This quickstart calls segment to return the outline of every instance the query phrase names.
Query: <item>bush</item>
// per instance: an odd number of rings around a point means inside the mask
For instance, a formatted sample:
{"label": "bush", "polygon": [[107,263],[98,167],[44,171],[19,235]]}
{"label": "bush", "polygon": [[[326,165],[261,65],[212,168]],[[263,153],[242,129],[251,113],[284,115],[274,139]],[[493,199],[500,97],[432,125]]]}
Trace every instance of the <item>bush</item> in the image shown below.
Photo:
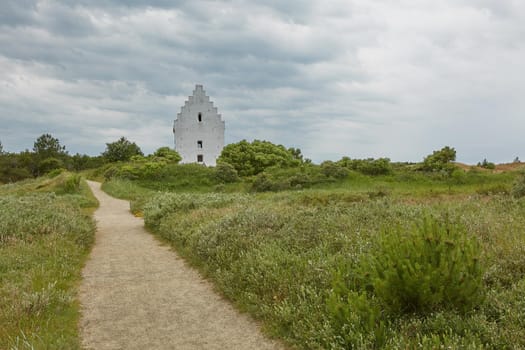
{"label": "bush", "polygon": [[346,168],[335,163],[331,161],[326,161],[322,163],[321,164],[321,170],[326,177],[330,177],[336,179],[342,179],[346,178],[349,174],[349,170]]}
{"label": "bush", "polygon": [[372,159],[374,158],[362,159],[351,159],[347,157],[343,157],[342,159],[335,163],[340,166],[345,168],[363,173],[363,174],[376,176],[377,175],[386,175],[392,173],[392,167],[390,161],[390,159],[386,158]]}
{"label": "bush", "polygon": [[62,168],[64,167],[64,163],[59,159],[55,158],[47,158],[43,160],[38,164],[39,172],[41,174],[45,174],[51,171],[57,169]]}
{"label": "bush", "polygon": [[64,193],[73,194],[71,193],[76,193],[80,190],[81,176],[77,174],[70,174],[72,175],[68,176],[60,186],[60,190]]}
{"label": "bush", "polygon": [[483,272],[479,259],[481,249],[479,243],[467,234],[464,229],[445,220],[444,224],[433,218],[427,217],[418,225],[406,230],[399,227],[390,231],[383,231],[377,249],[365,260],[362,267],[367,280],[367,285],[390,312],[397,314],[416,312],[427,313],[444,309],[450,309],[462,312],[468,311],[480,304],[483,298],[482,276]]}
{"label": "bush", "polygon": [[224,183],[231,183],[236,182],[240,179],[236,170],[231,164],[223,162],[224,163],[219,163],[215,168],[215,177],[219,182]]}
{"label": "bush", "polygon": [[284,167],[291,167],[296,166],[302,163],[302,157],[299,149],[287,149],[282,145],[276,145],[268,141],[255,140],[250,143],[244,140],[237,143],[228,145],[224,147],[217,162],[225,162],[231,164],[237,171],[240,176],[249,176],[256,175],[262,172],[266,169],[273,166]]}
{"label": "bush", "polygon": [[266,169],[264,172],[257,175],[252,185],[251,190],[255,192],[278,191],[307,188],[319,183],[334,181],[334,178],[328,178],[321,172],[321,167],[308,164],[298,167],[287,168],[273,167]]}
{"label": "bush", "polygon": [[153,158],[159,158],[171,163],[179,163],[182,159],[182,158],[179,153],[172,149],[168,147],[159,147],[153,154]]}
{"label": "bush", "polygon": [[432,154],[425,157],[421,168],[423,171],[434,172],[444,172],[450,174],[456,167],[453,163],[456,159],[456,150],[448,146],[444,146],[441,150],[435,150]]}
{"label": "bush", "polygon": [[374,299],[369,297],[366,292],[359,292],[351,290],[346,286],[339,275],[334,280],[332,286],[332,290],[326,302],[327,310],[330,317],[331,325],[339,336],[336,338],[339,346],[346,349],[377,348],[383,346],[386,340],[387,330],[387,323],[381,312],[381,306]]}

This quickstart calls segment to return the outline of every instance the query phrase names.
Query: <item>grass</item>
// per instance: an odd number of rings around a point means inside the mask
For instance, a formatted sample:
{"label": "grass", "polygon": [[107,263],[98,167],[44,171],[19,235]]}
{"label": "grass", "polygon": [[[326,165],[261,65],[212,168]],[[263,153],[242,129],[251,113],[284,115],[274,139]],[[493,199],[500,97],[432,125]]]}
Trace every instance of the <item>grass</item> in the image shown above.
{"label": "grass", "polygon": [[73,349],[80,348],[78,331],[79,309],[77,294],[81,270],[94,239],[95,226],[90,214],[98,204],[85,183],[74,174],[64,173],[52,178],[41,178],[8,185],[0,186],[0,349]]}
{"label": "grass", "polygon": [[[188,193],[169,193],[144,188],[144,182],[113,180],[105,185],[106,190],[127,199],[138,199],[132,206],[144,213],[146,225],[156,234],[172,244],[183,257],[212,281],[223,294],[240,308],[261,320],[266,332],[282,339],[293,347],[308,349],[337,349],[360,348],[371,349],[410,348],[521,349],[525,345],[525,201],[508,195],[515,174],[492,174],[485,172],[471,172],[458,179],[441,179],[437,177],[406,173],[375,177],[352,174],[348,179],[315,185],[311,189],[254,194]],[[441,227],[459,227],[464,234],[458,234],[429,250],[430,258],[407,263],[408,267],[427,262],[424,275],[436,277],[426,290],[420,283],[421,278],[413,278],[410,285],[395,279],[389,287],[399,291],[410,290],[423,303],[429,297],[428,307],[418,308],[395,303],[381,291],[383,284],[368,279],[369,261],[381,261],[385,247],[389,247],[390,266],[396,266],[398,240],[407,232],[413,232],[408,237],[416,237],[418,233],[412,229],[429,216]],[[479,280],[474,281],[468,295],[477,295],[470,303],[447,303],[448,299],[461,300],[462,287],[444,293],[448,298],[436,298],[432,294],[447,287],[447,272],[462,282],[462,273],[470,274],[470,268],[456,270],[453,266],[434,262],[433,255],[463,259],[470,264],[479,262]],[[467,243],[474,248],[465,253],[461,246]],[[391,237],[393,243],[385,246],[385,237]],[[411,249],[409,239],[403,249]],[[383,270],[375,266],[379,277]],[[456,246],[460,250],[446,250]]]}

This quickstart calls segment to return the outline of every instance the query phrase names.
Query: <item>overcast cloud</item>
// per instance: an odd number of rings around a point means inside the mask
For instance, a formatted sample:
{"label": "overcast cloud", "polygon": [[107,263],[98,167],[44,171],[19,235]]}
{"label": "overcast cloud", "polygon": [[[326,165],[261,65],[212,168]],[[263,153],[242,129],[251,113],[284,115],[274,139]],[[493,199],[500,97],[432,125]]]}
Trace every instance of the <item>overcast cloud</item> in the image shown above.
{"label": "overcast cloud", "polygon": [[95,0],[61,1],[39,0],[2,0],[0,4],[0,140],[8,151],[31,149],[35,139],[43,133],[52,133],[72,153],[100,154],[106,144],[122,136],[138,143],[147,154],[160,146],[173,145],[172,122],[196,84],[202,84],[226,122],[226,143],[256,138],[301,148],[304,154],[315,161],[336,160],[345,155],[354,158],[386,156],[396,161],[418,161],[434,150],[449,144],[457,149],[459,160],[472,164],[486,158],[490,161],[508,162],[519,156],[525,160],[525,4],[523,0],[447,0],[435,1],[389,0],[241,1]]}

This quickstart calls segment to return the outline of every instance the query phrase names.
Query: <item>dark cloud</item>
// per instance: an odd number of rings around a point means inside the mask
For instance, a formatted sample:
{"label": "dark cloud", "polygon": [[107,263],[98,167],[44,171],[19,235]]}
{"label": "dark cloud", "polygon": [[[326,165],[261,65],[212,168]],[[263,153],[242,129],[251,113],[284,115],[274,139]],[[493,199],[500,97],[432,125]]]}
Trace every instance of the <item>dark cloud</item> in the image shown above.
{"label": "dark cloud", "polygon": [[99,153],[111,139],[126,136],[142,145],[148,152],[160,146],[172,144],[171,123],[196,83],[203,84],[226,121],[226,141],[260,138],[300,148],[314,160],[335,159],[344,155],[355,157],[386,156],[399,160],[417,160],[446,143],[458,149],[460,159],[475,162],[486,157],[493,161],[503,161],[520,155],[515,152],[525,147],[521,135],[525,127],[522,76],[525,54],[524,34],[525,5],[513,0],[494,2],[490,0],[426,3],[357,0],[349,1],[221,1],[105,0],[51,1],[5,0],[0,6],[0,138],[5,148],[12,150],[31,148],[33,140],[46,131],[57,135],[72,152]]}

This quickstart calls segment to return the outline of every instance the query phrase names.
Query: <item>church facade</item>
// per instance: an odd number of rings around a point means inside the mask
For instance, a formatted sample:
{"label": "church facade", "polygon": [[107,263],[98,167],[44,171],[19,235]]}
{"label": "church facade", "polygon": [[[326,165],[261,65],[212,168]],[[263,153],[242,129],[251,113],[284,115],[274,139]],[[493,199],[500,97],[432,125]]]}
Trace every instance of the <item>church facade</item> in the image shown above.
{"label": "church facade", "polygon": [[206,95],[202,85],[196,85],[193,95],[188,98],[173,124],[173,129],[175,144],[175,149],[182,157],[182,163],[198,163],[210,166],[215,166],[218,158],[224,146],[224,141],[225,123],[222,119],[217,109]]}

